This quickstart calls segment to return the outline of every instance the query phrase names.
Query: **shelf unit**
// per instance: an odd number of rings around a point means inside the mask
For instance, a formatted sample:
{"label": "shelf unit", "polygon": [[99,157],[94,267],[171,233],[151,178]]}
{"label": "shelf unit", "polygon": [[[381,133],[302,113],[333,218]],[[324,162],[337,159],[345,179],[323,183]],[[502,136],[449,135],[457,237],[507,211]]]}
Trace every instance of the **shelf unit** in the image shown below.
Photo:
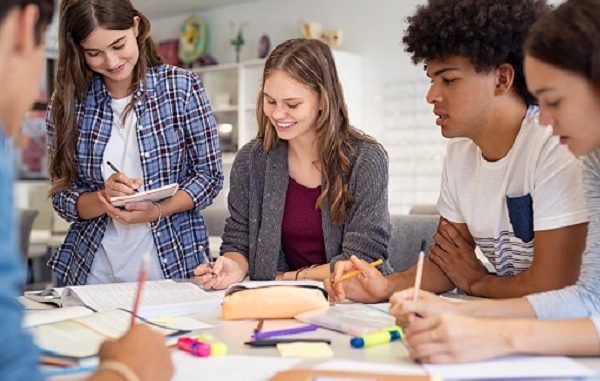
{"label": "shelf unit", "polygon": [[260,85],[265,60],[254,60],[240,63],[232,63],[191,69],[193,72],[200,76],[211,103],[212,110],[217,122],[223,152],[235,152],[244,144],[254,138],[258,130],[256,119],[256,100]]}
{"label": "shelf unit", "polygon": [[[265,60],[259,59],[237,63],[231,63],[190,69],[200,77],[210,100],[213,113],[217,121],[222,150],[226,152],[234,152],[257,135],[258,128],[256,117],[256,103],[261,84],[262,76]],[[334,50],[333,54],[340,79],[342,85],[351,123],[359,128],[362,124],[362,58],[354,53]]]}

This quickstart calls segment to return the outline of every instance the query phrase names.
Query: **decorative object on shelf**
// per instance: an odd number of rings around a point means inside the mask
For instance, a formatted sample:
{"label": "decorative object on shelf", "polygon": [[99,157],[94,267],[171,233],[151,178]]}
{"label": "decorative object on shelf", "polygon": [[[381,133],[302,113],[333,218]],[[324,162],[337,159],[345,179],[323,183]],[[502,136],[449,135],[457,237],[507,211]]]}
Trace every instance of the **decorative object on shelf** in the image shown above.
{"label": "decorative object on shelf", "polygon": [[270,40],[268,36],[269,35],[264,34],[260,37],[258,45],[258,58],[262,59],[266,58],[270,51],[271,47]]}
{"label": "decorative object on shelf", "polygon": [[200,66],[205,66],[216,65],[219,63],[218,62],[215,57],[207,53],[205,53],[197,61]]}
{"label": "decorative object on shelf", "polygon": [[328,44],[332,48],[337,48],[341,46],[343,38],[343,34],[342,30],[329,30],[323,31],[321,26],[319,23],[309,22],[301,22],[300,27],[302,36],[307,39],[317,39],[322,41]]}
{"label": "decorative object on shelf", "polygon": [[185,19],[181,27],[181,33],[179,39],[178,56],[180,61],[184,64],[190,66],[201,57],[204,52],[206,41],[206,27],[203,20],[199,17],[194,15]]}
{"label": "decorative object on shelf", "polygon": [[327,30],[329,31],[324,31],[322,34],[321,40],[325,42],[332,48],[338,48],[342,45],[343,39],[343,34],[342,30]]}
{"label": "decorative object on shelf", "polygon": [[303,22],[305,23],[301,23],[301,28],[302,36],[307,39],[320,39],[322,34],[321,31],[322,29],[320,24],[318,23],[311,23]]}
{"label": "decorative object on shelf", "polygon": [[236,26],[234,22],[230,22],[233,32],[234,30],[235,37],[230,40],[231,45],[234,47],[235,51],[235,62],[240,62],[240,53],[243,46],[245,42],[243,35],[243,28],[245,25],[245,23],[240,23],[239,27],[237,29],[237,33],[235,32],[236,30]]}
{"label": "decorative object on shelf", "polygon": [[158,46],[160,56],[162,57],[165,63],[170,65],[177,66],[180,64],[178,54],[179,39],[169,39],[171,40],[166,40],[159,43]]}

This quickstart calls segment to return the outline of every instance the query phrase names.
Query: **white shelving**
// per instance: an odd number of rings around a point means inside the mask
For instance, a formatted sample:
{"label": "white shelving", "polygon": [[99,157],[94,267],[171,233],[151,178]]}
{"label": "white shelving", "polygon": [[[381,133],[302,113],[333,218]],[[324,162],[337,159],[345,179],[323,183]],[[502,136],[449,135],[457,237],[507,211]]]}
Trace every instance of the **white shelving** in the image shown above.
{"label": "white shelving", "polygon": [[[265,60],[254,60],[240,63],[232,63],[193,69],[191,70],[200,76],[210,100],[214,116],[217,121],[223,151],[235,151],[256,136],[257,130],[257,125],[255,113],[256,108],[255,104],[259,89]],[[231,131],[227,132],[227,124],[231,125]]]}
{"label": "white shelving", "polygon": [[[256,136],[258,129],[256,118],[256,106],[257,96],[260,88],[265,60],[252,60],[239,63],[231,63],[192,69],[192,71],[200,76],[210,100],[213,112],[217,121],[223,151],[235,151]],[[333,53],[348,109],[351,123],[357,126],[362,126],[362,61],[361,57],[353,53],[341,51],[333,51]],[[231,132],[227,133],[228,128],[227,124],[231,125]]]}

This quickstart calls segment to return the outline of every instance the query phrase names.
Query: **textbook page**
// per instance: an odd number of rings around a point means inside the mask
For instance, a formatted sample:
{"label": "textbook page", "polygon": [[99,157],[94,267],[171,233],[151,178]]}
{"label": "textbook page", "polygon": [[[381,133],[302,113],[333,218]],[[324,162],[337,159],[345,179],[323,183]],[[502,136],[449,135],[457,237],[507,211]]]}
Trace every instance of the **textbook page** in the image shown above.
{"label": "textbook page", "polygon": [[[190,282],[179,283],[168,280],[145,282],[138,314],[146,319],[187,314],[203,310],[209,304],[218,303],[222,300],[217,296],[209,294]],[[137,281],[128,283],[121,283],[65,287],[62,296],[63,306],[84,305],[98,311],[105,311],[115,309],[131,310],[137,287]]]}
{"label": "textbook page", "polygon": [[37,310],[25,311],[22,325],[24,328],[28,328],[40,325],[78,318],[85,316],[91,315],[95,312],[86,306],[73,306],[72,307],[60,308],[56,308],[45,310]]}
{"label": "textbook page", "polygon": [[461,364],[424,364],[423,366],[429,374],[439,376],[445,380],[462,379],[493,379],[558,378],[590,377],[595,375],[594,371],[570,358],[562,356],[511,356],[491,360]]}
{"label": "textbook page", "polygon": [[125,196],[121,196],[111,197],[110,201],[113,206],[121,207],[129,203],[147,201],[153,202],[157,202],[162,200],[173,196],[177,192],[178,188],[178,183],[172,183],[156,189],[153,189]]}
{"label": "textbook page", "polygon": [[[76,358],[82,358],[96,355],[102,342],[107,339],[116,339],[122,336],[129,330],[131,323],[131,313],[120,310],[114,310],[96,313],[79,318],[33,327],[32,334],[36,345],[41,348],[44,353]],[[166,336],[178,332],[175,330],[167,329],[150,325],[152,329]]]}

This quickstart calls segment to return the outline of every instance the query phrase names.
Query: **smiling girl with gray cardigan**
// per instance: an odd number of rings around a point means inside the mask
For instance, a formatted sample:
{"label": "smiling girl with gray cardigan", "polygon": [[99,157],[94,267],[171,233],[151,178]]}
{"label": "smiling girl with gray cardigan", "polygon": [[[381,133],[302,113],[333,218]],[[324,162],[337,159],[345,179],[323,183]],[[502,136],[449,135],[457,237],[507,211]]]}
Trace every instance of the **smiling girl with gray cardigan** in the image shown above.
{"label": "smiling girl with gray cardigan", "polygon": [[[232,168],[228,201],[230,215],[227,219],[219,258],[214,265],[200,265],[195,270],[195,281],[207,288],[221,289],[241,280],[247,275],[253,280],[294,280],[305,279],[322,280],[328,277],[332,266],[339,260],[355,255],[370,262],[379,259],[387,260],[390,231],[387,191],[388,185],[388,164],[386,152],[380,144],[349,124],[348,115],[334,61],[328,46],[317,40],[294,39],[282,43],[270,55],[265,66],[261,90],[257,101],[258,138],[245,145],[238,153]],[[385,261],[380,268],[385,274],[392,269]]]}

